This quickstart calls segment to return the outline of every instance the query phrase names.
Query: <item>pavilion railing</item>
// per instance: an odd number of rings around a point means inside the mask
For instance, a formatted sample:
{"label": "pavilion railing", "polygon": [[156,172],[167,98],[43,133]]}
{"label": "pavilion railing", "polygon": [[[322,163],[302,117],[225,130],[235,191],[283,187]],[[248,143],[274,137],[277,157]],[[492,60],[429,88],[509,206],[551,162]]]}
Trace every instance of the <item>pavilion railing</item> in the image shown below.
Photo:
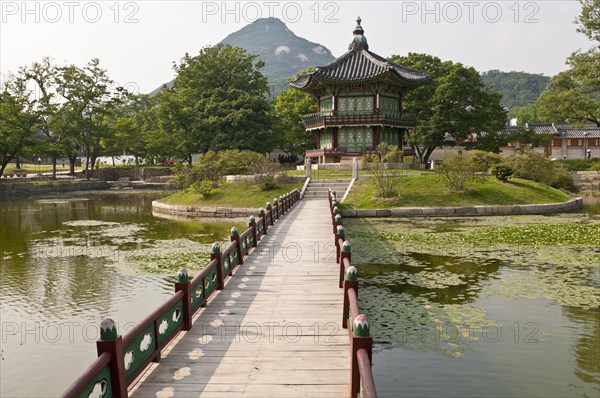
{"label": "pavilion railing", "polygon": [[417,122],[417,118],[413,115],[404,114],[400,112],[384,111],[369,111],[358,113],[335,113],[331,114],[319,113],[311,114],[303,116],[303,122],[306,129],[322,128],[328,126],[336,126],[370,124],[383,124],[401,127],[414,127]]}
{"label": "pavilion railing", "polygon": [[342,327],[348,330],[350,342],[351,360],[350,393],[352,398],[361,397],[376,398],[377,394],[372,371],[372,337],[370,333],[370,327],[367,317],[360,312],[358,301],[359,282],[357,277],[358,269],[351,264],[351,247],[349,242],[345,240],[345,232],[342,222],[341,212],[338,206],[336,193],[330,189],[328,197],[333,233],[335,237],[336,260],[339,265],[339,287],[343,288],[344,296],[342,315]]}
{"label": "pavilion railing", "polygon": [[234,269],[243,264],[243,260],[258,244],[262,236],[267,234],[268,227],[290,210],[300,200],[300,191],[296,189],[273,200],[273,204],[267,201],[266,210],[260,207],[258,219],[254,216],[250,217],[248,228],[240,235],[235,227],[231,229],[231,241],[222,252],[219,242],[212,245],[211,261],[196,277],[190,278],[185,267],[179,270],[174,294],[123,336],[118,334],[115,322],[108,318],[102,321],[100,328],[100,339],[97,343],[98,358],[65,391],[61,396],[66,398],[95,396],[110,397],[127,397],[128,390],[152,362],[159,362],[162,350],[182,331],[188,331],[193,327],[192,318],[201,308],[206,306],[208,299],[218,291],[224,289],[224,282],[231,276]]}

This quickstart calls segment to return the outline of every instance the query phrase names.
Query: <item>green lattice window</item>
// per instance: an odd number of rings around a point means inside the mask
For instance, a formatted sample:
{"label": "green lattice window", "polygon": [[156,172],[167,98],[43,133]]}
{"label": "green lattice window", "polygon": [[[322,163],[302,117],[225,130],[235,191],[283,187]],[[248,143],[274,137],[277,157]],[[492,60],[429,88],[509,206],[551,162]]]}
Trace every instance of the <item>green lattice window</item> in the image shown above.
{"label": "green lattice window", "polygon": [[380,142],[384,142],[391,146],[393,145],[398,147],[399,143],[399,134],[398,129],[388,128],[390,127],[385,127],[383,131],[380,134]]}
{"label": "green lattice window", "polygon": [[320,112],[323,114],[327,115],[331,115],[333,108],[333,102],[332,97],[328,97],[321,99],[320,106]]}
{"label": "green lattice window", "polygon": [[373,138],[372,129],[368,127],[345,127],[338,130],[338,145],[340,148],[344,148],[349,152],[359,152],[364,149],[373,147]]}
{"label": "green lattice window", "polygon": [[383,97],[380,97],[380,111],[387,112],[398,112],[399,110],[399,99],[386,97],[381,96]]}
{"label": "green lattice window", "polygon": [[352,114],[361,113],[371,113],[373,110],[373,96],[365,96],[361,97],[338,97],[338,113],[348,113]]}
{"label": "green lattice window", "polygon": [[331,149],[333,146],[333,141],[332,132],[322,132],[320,135],[320,148],[324,148]]}

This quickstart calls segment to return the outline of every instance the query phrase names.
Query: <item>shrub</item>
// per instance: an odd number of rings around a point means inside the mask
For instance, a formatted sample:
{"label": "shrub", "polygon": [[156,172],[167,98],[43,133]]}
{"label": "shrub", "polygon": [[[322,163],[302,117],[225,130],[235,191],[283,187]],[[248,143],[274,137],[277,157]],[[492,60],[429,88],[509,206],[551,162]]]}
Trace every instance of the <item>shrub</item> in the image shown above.
{"label": "shrub", "polygon": [[490,167],[490,173],[496,177],[499,181],[506,182],[509,178],[513,176],[513,170],[508,166],[500,164],[496,164]]}
{"label": "shrub", "polygon": [[361,161],[361,165],[363,169],[368,169],[370,163],[379,163],[381,160],[379,155],[374,153],[372,154],[363,154]]}
{"label": "shrub", "polygon": [[209,197],[212,192],[213,187],[214,189],[213,182],[205,180],[203,181],[198,181],[192,184],[191,187],[194,191],[200,194],[204,197]]}
{"label": "shrub", "polygon": [[541,154],[532,152],[528,153],[522,153],[506,159],[502,164],[512,168],[514,177],[526,179],[542,183],[546,185],[551,185],[555,168],[552,162]]}
{"label": "shrub", "polygon": [[513,169],[513,176],[516,177],[535,181],[550,186],[574,192],[578,190],[574,184],[572,177],[566,168],[561,167],[542,155],[537,153],[523,153],[507,159],[502,164]]}
{"label": "shrub", "polygon": [[180,163],[176,163],[173,168],[173,174],[169,179],[167,183],[167,187],[170,188],[183,189],[189,186],[194,182],[193,171],[192,167],[186,164]]}
{"label": "shrub", "polygon": [[476,166],[472,156],[455,153],[447,153],[444,154],[444,159],[440,166],[436,168],[437,173],[441,175],[446,181],[451,189],[455,191],[463,191],[465,187],[465,183],[469,180],[475,178]]}
{"label": "shrub", "polygon": [[502,156],[498,154],[490,152],[479,150],[469,151],[469,155],[472,159],[475,167],[477,171],[481,172],[485,172],[489,171],[491,167],[495,165],[500,164],[503,160]]}
{"label": "shrub", "polygon": [[563,189],[572,192],[576,192],[579,190],[575,185],[572,177],[570,173],[567,169],[560,167],[554,167],[554,174],[550,185],[555,188],[559,189]]}
{"label": "shrub", "polygon": [[276,183],[274,174],[259,174],[254,178],[254,182],[264,191],[276,188],[278,186]]}
{"label": "shrub", "polygon": [[370,179],[378,192],[380,198],[392,198],[398,195],[400,178],[395,175],[395,170],[392,168],[387,168],[382,165],[378,164],[369,163],[367,167],[371,175]]}
{"label": "shrub", "polygon": [[596,160],[598,161],[595,161],[593,165],[590,168],[590,170],[595,171],[600,171],[600,160]]}

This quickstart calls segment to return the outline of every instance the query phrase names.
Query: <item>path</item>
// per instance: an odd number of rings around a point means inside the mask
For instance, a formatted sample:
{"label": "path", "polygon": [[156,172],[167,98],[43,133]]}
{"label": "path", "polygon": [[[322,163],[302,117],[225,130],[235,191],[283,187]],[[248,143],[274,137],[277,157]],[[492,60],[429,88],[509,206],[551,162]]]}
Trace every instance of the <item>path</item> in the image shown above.
{"label": "path", "polygon": [[300,201],[294,209],[276,224],[226,283],[225,288],[216,295],[194,320],[194,327],[177,338],[165,349],[160,363],[154,365],[133,390],[131,397],[301,397],[347,397],[349,393],[349,347],[347,331],[341,328],[343,293],[338,287],[338,275],[327,201]]}

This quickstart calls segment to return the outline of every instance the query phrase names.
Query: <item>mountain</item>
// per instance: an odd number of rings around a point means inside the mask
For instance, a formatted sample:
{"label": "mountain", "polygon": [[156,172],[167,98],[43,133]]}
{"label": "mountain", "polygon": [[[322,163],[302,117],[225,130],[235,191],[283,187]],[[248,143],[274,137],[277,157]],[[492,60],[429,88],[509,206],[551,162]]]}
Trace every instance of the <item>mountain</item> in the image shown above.
{"label": "mountain", "polygon": [[[280,20],[276,18],[259,19],[226,37],[220,43],[243,48],[250,54],[256,54],[266,65],[260,70],[268,79],[272,97],[288,87],[287,79],[310,67],[321,66],[327,64],[335,59],[330,50],[324,46],[297,36]],[[154,95],[160,88],[149,94]],[[171,87],[172,82],[166,84]]]}
{"label": "mountain", "polygon": [[517,109],[526,106],[535,102],[549,82],[550,78],[541,74],[534,74],[523,72],[504,72],[497,70],[490,70],[481,74],[482,80],[487,87],[489,87],[491,91],[502,94],[502,99],[501,104],[509,109],[509,116],[515,116]]}

